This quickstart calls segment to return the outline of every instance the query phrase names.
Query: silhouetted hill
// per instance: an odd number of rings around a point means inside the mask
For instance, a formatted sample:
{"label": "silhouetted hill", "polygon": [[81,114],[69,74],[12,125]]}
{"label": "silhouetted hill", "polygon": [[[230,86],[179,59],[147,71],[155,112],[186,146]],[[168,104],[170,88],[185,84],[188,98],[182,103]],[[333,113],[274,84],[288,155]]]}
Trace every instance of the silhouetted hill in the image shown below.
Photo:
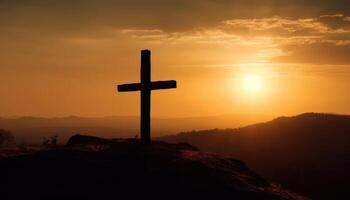
{"label": "silhouetted hill", "polygon": [[267,178],[282,184],[282,185],[295,191],[315,199],[338,199],[335,197],[345,197],[340,199],[346,199],[350,198],[348,191],[350,186],[350,116],[327,114],[308,113],[292,117],[281,117],[266,123],[261,123],[237,129],[213,130],[209,130],[193,132],[181,133],[175,136],[164,137],[162,140],[170,142],[187,142],[198,147],[202,150],[231,155],[245,162],[253,169]]}
{"label": "silhouetted hill", "polygon": [[8,157],[0,159],[1,191],[1,199],[142,199],[227,199],[246,200],[250,199],[269,200],[281,200],[304,199],[271,184],[249,169],[241,162],[231,158],[200,152],[195,148],[187,144],[169,144],[162,142],[155,142],[151,145],[142,145],[136,140],[130,139],[108,140],[78,135],[69,140],[69,146],[48,150],[43,150],[25,155]]}
{"label": "silhouetted hill", "polygon": [[[82,134],[93,135],[109,138],[117,137],[121,138],[134,137],[139,134],[139,128],[140,118],[131,116],[116,116],[93,118],[70,116],[71,117],[53,118],[25,117],[13,118],[0,118],[0,129],[10,130],[15,136],[18,142],[35,143],[41,144],[43,137],[48,137],[54,135],[59,136],[59,142],[66,142],[70,136],[78,133]],[[237,114],[235,115],[226,115],[207,117],[177,118],[152,118],[152,132],[153,136],[163,136],[166,134],[175,134],[182,131],[206,129],[219,127],[223,128],[230,127],[234,128],[237,127],[266,120],[273,119],[269,116],[261,115],[254,116],[254,115]]]}

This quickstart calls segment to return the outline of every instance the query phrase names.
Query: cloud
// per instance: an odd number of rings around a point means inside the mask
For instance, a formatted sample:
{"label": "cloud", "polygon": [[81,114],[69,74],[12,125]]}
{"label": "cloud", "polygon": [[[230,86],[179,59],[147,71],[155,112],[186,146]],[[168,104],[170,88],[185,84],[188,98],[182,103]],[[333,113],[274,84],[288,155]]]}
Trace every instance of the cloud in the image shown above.
{"label": "cloud", "polygon": [[[226,20],[221,28],[233,34],[239,34],[248,37],[255,37],[268,36],[285,43],[310,43],[323,41],[324,39],[333,37],[336,43],[337,37],[345,37],[350,35],[350,23],[346,21],[346,17],[340,13],[335,15],[330,15],[311,18],[300,18],[280,17],[278,16],[266,18],[238,19]],[[325,18],[331,18],[333,21],[324,21]]]}
{"label": "cloud", "polygon": [[235,19],[224,20],[215,27],[203,29],[197,28],[190,30],[179,32],[172,32],[159,29],[151,30],[140,29],[124,30],[122,32],[130,35],[134,38],[151,42],[181,43],[190,41],[195,43],[222,44],[227,46],[231,45],[252,46],[265,50],[260,53],[264,55],[264,59],[282,62],[297,63],[307,62],[307,63],[330,64],[350,64],[350,60],[347,55],[350,49],[350,21],[346,21],[348,17],[342,14],[335,14],[333,15],[324,15],[312,18],[296,18],[275,16],[266,18],[257,18]]}
{"label": "cloud", "polygon": [[[258,57],[267,61],[272,60],[284,62],[310,62],[319,63],[320,59],[327,63],[342,60],[341,64],[349,61],[341,56],[350,44],[350,4],[345,0],[311,0],[307,1],[299,0],[286,1],[270,0],[150,0],[103,0],[99,1],[89,0],[43,0],[0,0],[0,42],[5,43],[30,43],[31,45],[74,40],[84,41],[113,40],[126,40],[125,36],[130,41],[140,40],[155,44],[203,44],[241,47],[239,46],[258,48]],[[337,60],[337,53],[333,53],[334,59],[324,59],[313,56],[312,52],[316,53],[319,47],[329,47],[336,52],[340,52]],[[309,49],[310,59],[297,60],[300,56],[297,51],[302,51],[302,45]]]}
{"label": "cloud", "polygon": [[282,48],[286,53],[286,55],[278,57],[271,59],[275,62],[294,63],[303,63],[320,64],[324,64],[343,65],[350,64],[350,59],[349,55],[350,49],[350,43],[339,45],[329,42],[319,42],[317,43],[306,44],[300,45],[296,44],[283,46]]}
{"label": "cloud", "polygon": [[337,0],[333,1],[325,0],[310,0],[306,1],[300,0],[283,1],[277,0],[170,0],[89,0],[20,0],[0,0],[0,22],[9,25],[17,25],[30,27],[38,29],[45,28],[46,31],[51,29],[57,32],[72,33],[78,32],[80,34],[97,28],[102,26],[127,29],[160,29],[168,31],[182,31],[190,29],[194,27],[203,27],[208,28],[216,25],[222,21],[229,19],[246,18],[262,18],[276,15],[284,17],[313,17],[323,15],[326,13],[341,13],[345,15],[350,15],[350,6],[347,0]]}
{"label": "cloud", "polygon": [[171,44],[190,42],[195,42],[205,44],[211,44],[215,43],[219,44],[222,43],[226,44],[229,43],[240,44],[244,44],[241,36],[227,33],[219,29],[196,29],[188,31],[180,32],[167,32],[163,30],[155,29],[149,29],[151,30],[143,29],[125,29],[120,31],[121,32],[134,38],[151,42],[156,43],[173,43]]}

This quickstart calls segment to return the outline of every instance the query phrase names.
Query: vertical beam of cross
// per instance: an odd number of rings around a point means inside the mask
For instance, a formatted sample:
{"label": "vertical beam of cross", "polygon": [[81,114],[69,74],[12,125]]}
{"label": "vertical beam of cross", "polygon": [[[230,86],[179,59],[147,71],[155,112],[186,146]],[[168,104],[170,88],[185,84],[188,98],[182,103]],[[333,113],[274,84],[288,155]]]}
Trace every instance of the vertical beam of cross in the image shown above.
{"label": "vertical beam of cross", "polygon": [[148,144],[151,143],[151,120],[150,116],[151,110],[151,90],[156,90],[165,89],[176,88],[176,81],[172,80],[168,81],[159,81],[151,82],[151,54],[150,50],[141,50],[141,66],[140,83],[134,83],[128,84],[118,85],[118,91],[120,92],[141,91],[141,114],[140,125],[141,139],[142,143]]}
{"label": "vertical beam of cross", "polygon": [[141,138],[142,142],[146,143],[150,143],[151,142],[151,138],[150,115],[151,107],[150,103],[151,99],[151,92],[150,88],[151,84],[151,52],[148,50],[142,50],[141,53],[141,85],[141,117],[140,121],[141,127]]}

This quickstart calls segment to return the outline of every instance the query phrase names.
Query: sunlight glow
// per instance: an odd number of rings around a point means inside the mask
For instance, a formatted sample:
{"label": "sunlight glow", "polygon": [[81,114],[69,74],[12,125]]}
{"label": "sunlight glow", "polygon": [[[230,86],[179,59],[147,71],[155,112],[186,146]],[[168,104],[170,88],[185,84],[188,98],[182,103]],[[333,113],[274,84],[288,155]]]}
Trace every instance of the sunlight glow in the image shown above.
{"label": "sunlight glow", "polygon": [[243,79],[242,82],[242,86],[245,92],[251,95],[256,95],[256,94],[261,92],[263,88],[263,79],[261,75],[257,74],[246,74]]}

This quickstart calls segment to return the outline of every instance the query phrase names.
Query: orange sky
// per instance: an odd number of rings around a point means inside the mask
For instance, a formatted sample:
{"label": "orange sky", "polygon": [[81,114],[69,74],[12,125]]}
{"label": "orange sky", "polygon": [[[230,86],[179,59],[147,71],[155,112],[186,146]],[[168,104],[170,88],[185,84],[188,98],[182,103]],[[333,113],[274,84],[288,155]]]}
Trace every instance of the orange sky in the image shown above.
{"label": "orange sky", "polygon": [[152,49],[152,80],[176,79],[179,87],[175,90],[156,91],[152,93],[152,116],[170,116],[175,117],[204,116],[233,113],[256,113],[272,115],[286,115],[312,111],[317,112],[350,113],[350,6],[345,0],[331,1],[321,0],[280,2],[272,0],[252,1],[205,0],[199,1],[172,0],[164,1],[159,0],[99,1],[86,0],[60,1],[41,1],[29,0],[12,2],[14,1],[0,1],[0,71],[1,85],[0,116],[60,116],[75,115],[86,116],[137,115],[139,111],[139,93],[116,93],[115,84],[135,82],[139,82],[139,55],[142,48]]}

